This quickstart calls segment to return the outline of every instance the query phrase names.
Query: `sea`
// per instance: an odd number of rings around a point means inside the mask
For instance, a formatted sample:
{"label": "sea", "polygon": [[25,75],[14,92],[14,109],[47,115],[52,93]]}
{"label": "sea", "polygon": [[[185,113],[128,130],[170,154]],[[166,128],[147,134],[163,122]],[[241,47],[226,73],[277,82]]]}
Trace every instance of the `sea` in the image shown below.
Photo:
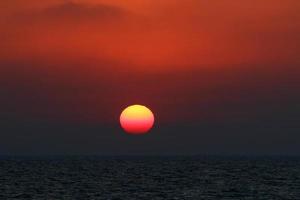
{"label": "sea", "polygon": [[30,157],[0,157],[0,199],[7,200],[19,199],[42,200],[147,200],[213,200],[217,199],[234,200],[300,200],[300,158],[279,156],[266,157],[244,156],[101,156],[62,156]]}

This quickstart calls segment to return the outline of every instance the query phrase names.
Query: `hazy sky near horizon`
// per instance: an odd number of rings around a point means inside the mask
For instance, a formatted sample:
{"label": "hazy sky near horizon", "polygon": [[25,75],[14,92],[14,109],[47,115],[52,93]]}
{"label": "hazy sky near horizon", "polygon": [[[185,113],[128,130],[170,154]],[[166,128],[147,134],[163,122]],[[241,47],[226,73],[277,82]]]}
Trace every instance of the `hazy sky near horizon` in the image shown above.
{"label": "hazy sky near horizon", "polygon": [[[248,0],[242,1],[220,0],[164,0],[160,1],[142,0],[75,0],[71,1],[51,0],[11,0],[0,2],[0,146],[0,154],[19,153],[70,153],[115,154],[148,153],[162,154],[193,153],[239,153],[300,154],[300,60],[300,2],[296,0]],[[119,128],[118,119],[121,110],[128,105],[138,103],[151,107],[156,117],[156,126],[152,133],[144,137],[134,138],[125,135]]]}

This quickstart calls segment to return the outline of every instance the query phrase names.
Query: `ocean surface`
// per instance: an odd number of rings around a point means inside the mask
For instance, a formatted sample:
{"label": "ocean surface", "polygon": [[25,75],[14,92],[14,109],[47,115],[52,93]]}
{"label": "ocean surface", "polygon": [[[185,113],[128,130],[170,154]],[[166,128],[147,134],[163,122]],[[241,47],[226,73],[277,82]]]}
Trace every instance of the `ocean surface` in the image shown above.
{"label": "ocean surface", "polygon": [[287,199],[294,200],[300,199],[300,157],[219,157],[215,156],[207,157],[181,157],[34,157],[0,157],[0,200],[14,199],[69,200],[86,200],[90,199],[117,200],[147,200],[174,199],[183,200],[187,199],[196,200],[224,199],[267,200],[283,200]]}

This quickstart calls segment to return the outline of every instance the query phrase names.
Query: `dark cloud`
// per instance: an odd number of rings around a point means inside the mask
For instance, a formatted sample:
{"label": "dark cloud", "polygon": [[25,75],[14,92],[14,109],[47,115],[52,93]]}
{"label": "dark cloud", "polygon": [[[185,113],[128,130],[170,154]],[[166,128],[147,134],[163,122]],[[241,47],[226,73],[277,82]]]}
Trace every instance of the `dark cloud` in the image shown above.
{"label": "dark cloud", "polygon": [[[300,100],[298,91],[300,87],[299,77],[299,70],[295,67],[285,66],[285,72],[281,68],[267,67],[239,66],[217,70],[211,69],[186,70],[179,72],[144,73],[115,69],[115,63],[63,63],[51,64],[42,62],[38,63],[7,64],[6,68],[11,70],[2,71],[1,78],[2,111],[11,108],[17,112],[35,116],[57,118],[64,120],[103,121],[114,122],[115,118],[123,107],[133,102],[144,102],[155,107],[162,123],[174,123],[179,122],[196,123],[203,120],[218,121],[252,120],[258,117],[270,118],[283,116],[292,117],[298,112],[297,104]],[[125,69],[129,67],[121,66]]]}
{"label": "dark cloud", "polygon": [[[155,73],[143,73],[117,70],[105,71],[106,68],[114,67],[114,63],[98,63],[100,70],[86,63],[72,63],[51,65],[47,63],[18,63],[12,64],[6,63],[8,69],[0,75],[0,123],[0,153],[45,153],[130,154],[134,153],[159,154],[231,153],[242,154],[246,153],[265,154],[299,154],[300,97],[299,92],[300,84],[297,71],[297,66],[285,66],[286,71],[282,71],[273,67],[249,66],[237,66],[220,70],[209,69],[185,70],[180,73],[175,72]],[[156,128],[147,136],[139,138],[132,138],[121,131],[118,120],[119,114],[123,108],[132,103],[144,103],[153,109],[157,121]]]}
{"label": "dark cloud", "polygon": [[71,22],[75,23],[75,22],[79,23],[93,21],[98,21],[99,23],[103,22],[123,20],[128,17],[130,13],[121,8],[116,6],[104,5],[99,4],[97,5],[82,4],[71,2],[66,3],[57,5],[43,9],[39,11],[28,13],[24,13],[16,15],[15,18],[17,21],[38,22],[45,23],[54,22],[59,23],[64,22]]}

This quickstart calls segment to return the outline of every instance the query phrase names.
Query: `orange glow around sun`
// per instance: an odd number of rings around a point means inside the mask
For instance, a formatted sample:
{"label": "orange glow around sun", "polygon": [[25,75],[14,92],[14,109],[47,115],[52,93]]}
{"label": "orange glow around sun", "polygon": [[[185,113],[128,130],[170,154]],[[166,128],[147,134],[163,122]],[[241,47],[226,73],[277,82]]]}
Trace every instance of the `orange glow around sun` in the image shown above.
{"label": "orange glow around sun", "polygon": [[134,105],[127,107],[121,114],[120,119],[120,123],[122,127],[127,133],[134,134],[144,134],[146,133],[153,127],[154,123],[154,116],[150,109],[144,106],[140,105]]}

